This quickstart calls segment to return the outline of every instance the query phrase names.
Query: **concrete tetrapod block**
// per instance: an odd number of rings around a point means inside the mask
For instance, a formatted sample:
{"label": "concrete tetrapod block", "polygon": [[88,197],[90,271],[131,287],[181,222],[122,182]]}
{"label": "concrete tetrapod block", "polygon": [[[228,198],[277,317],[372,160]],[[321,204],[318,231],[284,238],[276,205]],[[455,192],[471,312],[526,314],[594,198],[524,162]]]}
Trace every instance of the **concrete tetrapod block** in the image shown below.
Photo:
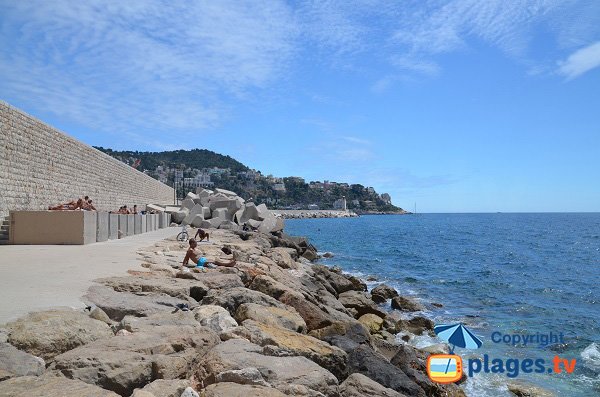
{"label": "concrete tetrapod block", "polygon": [[[237,212],[236,214],[238,217],[238,224],[242,224],[246,222],[250,219],[257,220],[262,220],[259,216],[259,212],[255,204],[253,203],[246,203],[244,207]],[[240,213],[241,210],[241,215]]]}
{"label": "concrete tetrapod block", "polygon": [[177,212],[171,213],[172,221],[176,223],[181,224],[187,215],[188,215],[189,211],[187,208],[182,207],[182,209]]}
{"label": "concrete tetrapod block", "polygon": [[222,223],[227,221],[221,218],[211,218],[211,219],[207,221],[209,222],[212,228],[218,228]]}
{"label": "concrete tetrapod block", "polygon": [[191,223],[194,218],[195,219],[196,215],[202,215],[203,218],[203,212],[204,213],[202,205],[196,204],[189,212],[187,216],[185,217],[181,223],[181,224],[186,225],[192,224]]}
{"label": "concrete tetrapod block", "polygon": [[127,216],[127,236],[131,236],[135,234],[135,221],[134,216],[136,215],[130,214],[125,216]]}
{"label": "concrete tetrapod block", "polygon": [[109,216],[108,212],[97,212],[97,220],[96,225],[97,229],[96,234],[96,241],[99,242],[107,241],[109,237]]}
{"label": "concrete tetrapod block", "polygon": [[203,197],[207,197],[213,194],[214,192],[211,190],[200,187],[199,186],[196,190],[196,194],[201,198]]}
{"label": "concrete tetrapod block", "polygon": [[199,228],[206,229],[210,228],[212,227],[212,223],[208,220],[205,220],[201,222]]}
{"label": "concrete tetrapod block", "polygon": [[209,207],[204,206],[203,209],[203,215],[204,219],[209,219],[211,216],[211,211]]}
{"label": "concrete tetrapod block", "polygon": [[253,219],[249,219],[249,220],[244,223],[246,223],[251,226],[251,227],[255,229],[259,228],[262,222]]}
{"label": "concrete tetrapod block", "polygon": [[193,200],[198,199],[199,199],[199,196],[196,194],[191,192],[188,192],[187,196],[186,194],[186,198],[189,198]]}
{"label": "concrete tetrapod block", "polygon": [[223,220],[224,221],[230,220],[230,218],[229,211],[225,208],[218,208],[212,211],[212,218],[219,218]]}
{"label": "concrete tetrapod block", "polygon": [[119,214],[119,230],[121,233],[121,238],[127,236],[128,220],[128,215],[124,214]]}
{"label": "concrete tetrapod block", "polygon": [[147,229],[147,216],[146,214],[142,214],[141,217],[141,225],[140,232],[142,233],[146,233]]}
{"label": "concrete tetrapod block", "polygon": [[213,211],[218,208],[224,208],[228,209],[231,214],[233,214],[238,211],[241,207],[241,203],[234,198],[222,197],[211,196],[208,205],[212,212]]}
{"label": "concrete tetrapod block", "polygon": [[164,207],[152,204],[148,204],[147,203],[146,208],[147,211],[152,210],[159,212],[164,212],[165,208]]}
{"label": "concrete tetrapod block", "polygon": [[259,219],[262,220],[267,216],[270,212],[265,204],[264,203],[259,205],[256,208],[258,212]]}
{"label": "concrete tetrapod block", "polygon": [[164,212],[169,213],[178,212],[180,209],[180,207],[178,206],[166,206]]}
{"label": "concrete tetrapod block", "polygon": [[198,228],[200,228],[204,221],[204,219],[202,215],[198,214],[199,215],[196,215],[190,224],[192,226]]}
{"label": "concrete tetrapod block", "polygon": [[141,228],[142,224],[142,215],[140,214],[135,214],[133,215],[134,219],[134,234],[141,234],[142,232]]}
{"label": "concrete tetrapod block", "polygon": [[119,221],[119,214],[111,214],[113,213],[107,215],[109,215],[109,231],[108,236],[109,240],[118,239]]}
{"label": "concrete tetrapod block", "polygon": [[192,198],[186,197],[182,202],[181,206],[184,208],[186,208],[189,210],[191,210],[196,204]]}
{"label": "concrete tetrapod block", "polygon": [[217,188],[215,189],[215,193],[219,193],[224,195],[227,196],[232,197],[236,197],[237,195],[235,192],[223,189]]}

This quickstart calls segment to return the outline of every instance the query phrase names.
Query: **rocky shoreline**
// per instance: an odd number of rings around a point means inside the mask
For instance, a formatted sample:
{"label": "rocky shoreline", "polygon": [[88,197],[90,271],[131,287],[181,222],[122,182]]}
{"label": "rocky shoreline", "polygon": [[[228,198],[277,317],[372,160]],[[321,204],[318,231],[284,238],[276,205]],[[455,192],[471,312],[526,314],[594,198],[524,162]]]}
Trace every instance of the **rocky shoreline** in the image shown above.
{"label": "rocky shoreline", "polygon": [[358,217],[359,215],[352,211],[334,210],[271,210],[275,216],[280,217],[284,219],[299,219],[322,218],[343,218]]}
{"label": "rocky shoreline", "polygon": [[[33,313],[7,325],[0,333],[0,395],[89,396],[184,397],[201,396],[332,396],[336,397],[375,396],[465,396],[460,386],[436,384],[430,381],[425,372],[425,362],[430,352],[445,352],[444,346],[435,346],[424,351],[396,341],[395,334],[402,333],[407,340],[411,334],[432,333],[431,320],[417,316],[407,321],[403,313],[423,309],[388,286],[380,285],[368,293],[365,282],[338,269],[311,263],[317,252],[305,239],[289,236],[213,229],[210,243],[199,246],[209,256],[219,256],[222,246],[233,250],[237,259],[236,267],[211,269],[179,268],[187,245],[170,238],[139,252],[142,266],[136,265],[126,276],[98,279],[82,299],[89,305],[87,310],[57,309]],[[384,304],[390,301],[395,310],[387,312]]]}

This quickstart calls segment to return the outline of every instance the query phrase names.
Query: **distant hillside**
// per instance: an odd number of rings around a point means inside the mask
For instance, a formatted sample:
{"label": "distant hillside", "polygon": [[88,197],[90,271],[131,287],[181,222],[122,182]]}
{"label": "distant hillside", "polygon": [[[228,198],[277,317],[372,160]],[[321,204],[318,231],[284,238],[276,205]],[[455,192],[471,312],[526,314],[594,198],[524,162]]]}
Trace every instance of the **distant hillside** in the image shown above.
{"label": "distant hillside", "polygon": [[345,197],[348,208],[360,213],[386,212],[399,213],[405,212],[391,203],[391,197],[385,193],[380,195],[373,188],[357,184],[340,183],[331,181],[316,181],[306,182],[302,177],[275,177],[271,175],[265,176],[232,158],[204,149],[183,150],[159,152],[117,151],[101,147],[95,148],[126,163],[167,184],[175,187],[177,196],[182,199],[189,191],[195,191],[198,186],[212,188],[217,187],[234,191],[245,199],[251,199],[258,204],[265,203],[271,208],[288,209],[304,209],[316,207],[320,209],[332,209],[339,208],[341,199]]}
{"label": "distant hillside", "polygon": [[157,152],[119,151],[101,147],[94,147],[107,154],[131,165],[136,159],[140,159],[140,164],[137,168],[141,170],[155,170],[157,166],[164,166],[201,169],[214,167],[223,168],[229,168],[233,172],[247,171],[248,167],[229,156],[222,155],[205,149],[181,150]]}

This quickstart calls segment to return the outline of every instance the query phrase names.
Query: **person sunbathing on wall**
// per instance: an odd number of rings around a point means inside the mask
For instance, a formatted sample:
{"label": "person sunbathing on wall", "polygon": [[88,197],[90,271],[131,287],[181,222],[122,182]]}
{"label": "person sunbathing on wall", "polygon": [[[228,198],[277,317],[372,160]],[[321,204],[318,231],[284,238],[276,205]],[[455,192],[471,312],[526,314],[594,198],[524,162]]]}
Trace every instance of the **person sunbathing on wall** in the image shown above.
{"label": "person sunbathing on wall", "polygon": [[48,207],[49,210],[70,210],[83,209],[85,202],[86,204],[89,199],[88,195],[83,198],[84,199],[80,198],[76,201],[72,201],[52,207],[52,206]]}
{"label": "person sunbathing on wall", "polygon": [[82,209],[90,211],[96,211],[96,209],[94,205],[92,204],[92,200],[90,199],[84,204]]}
{"label": "person sunbathing on wall", "polygon": [[235,266],[236,262],[235,257],[230,249],[224,248],[221,250],[226,254],[231,255],[233,258],[230,260],[223,260],[213,257],[205,257],[203,252],[197,248],[197,241],[192,237],[189,241],[189,248],[186,253],[186,255],[182,263],[183,266],[187,266],[190,260],[195,264],[200,267],[204,267],[213,268],[217,266],[230,267]]}

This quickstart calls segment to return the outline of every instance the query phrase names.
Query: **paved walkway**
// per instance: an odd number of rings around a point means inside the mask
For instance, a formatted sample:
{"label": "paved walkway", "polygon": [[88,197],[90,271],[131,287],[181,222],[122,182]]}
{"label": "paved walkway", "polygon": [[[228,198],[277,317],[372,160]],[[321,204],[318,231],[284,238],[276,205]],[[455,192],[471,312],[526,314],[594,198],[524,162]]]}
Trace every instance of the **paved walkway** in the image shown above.
{"label": "paved walkway", "polygon": [[13,320],[31,311],[59,306],[84,307],[81,298],[95,278],[124,274],[128,270],[138,265],[136,251],[168,237],[174,236],[182,229],[173,227],[116,240],[93,244],[72,246],[52,245],[35,246],[31,245],[12,245],[0,246],[0,325]]}

